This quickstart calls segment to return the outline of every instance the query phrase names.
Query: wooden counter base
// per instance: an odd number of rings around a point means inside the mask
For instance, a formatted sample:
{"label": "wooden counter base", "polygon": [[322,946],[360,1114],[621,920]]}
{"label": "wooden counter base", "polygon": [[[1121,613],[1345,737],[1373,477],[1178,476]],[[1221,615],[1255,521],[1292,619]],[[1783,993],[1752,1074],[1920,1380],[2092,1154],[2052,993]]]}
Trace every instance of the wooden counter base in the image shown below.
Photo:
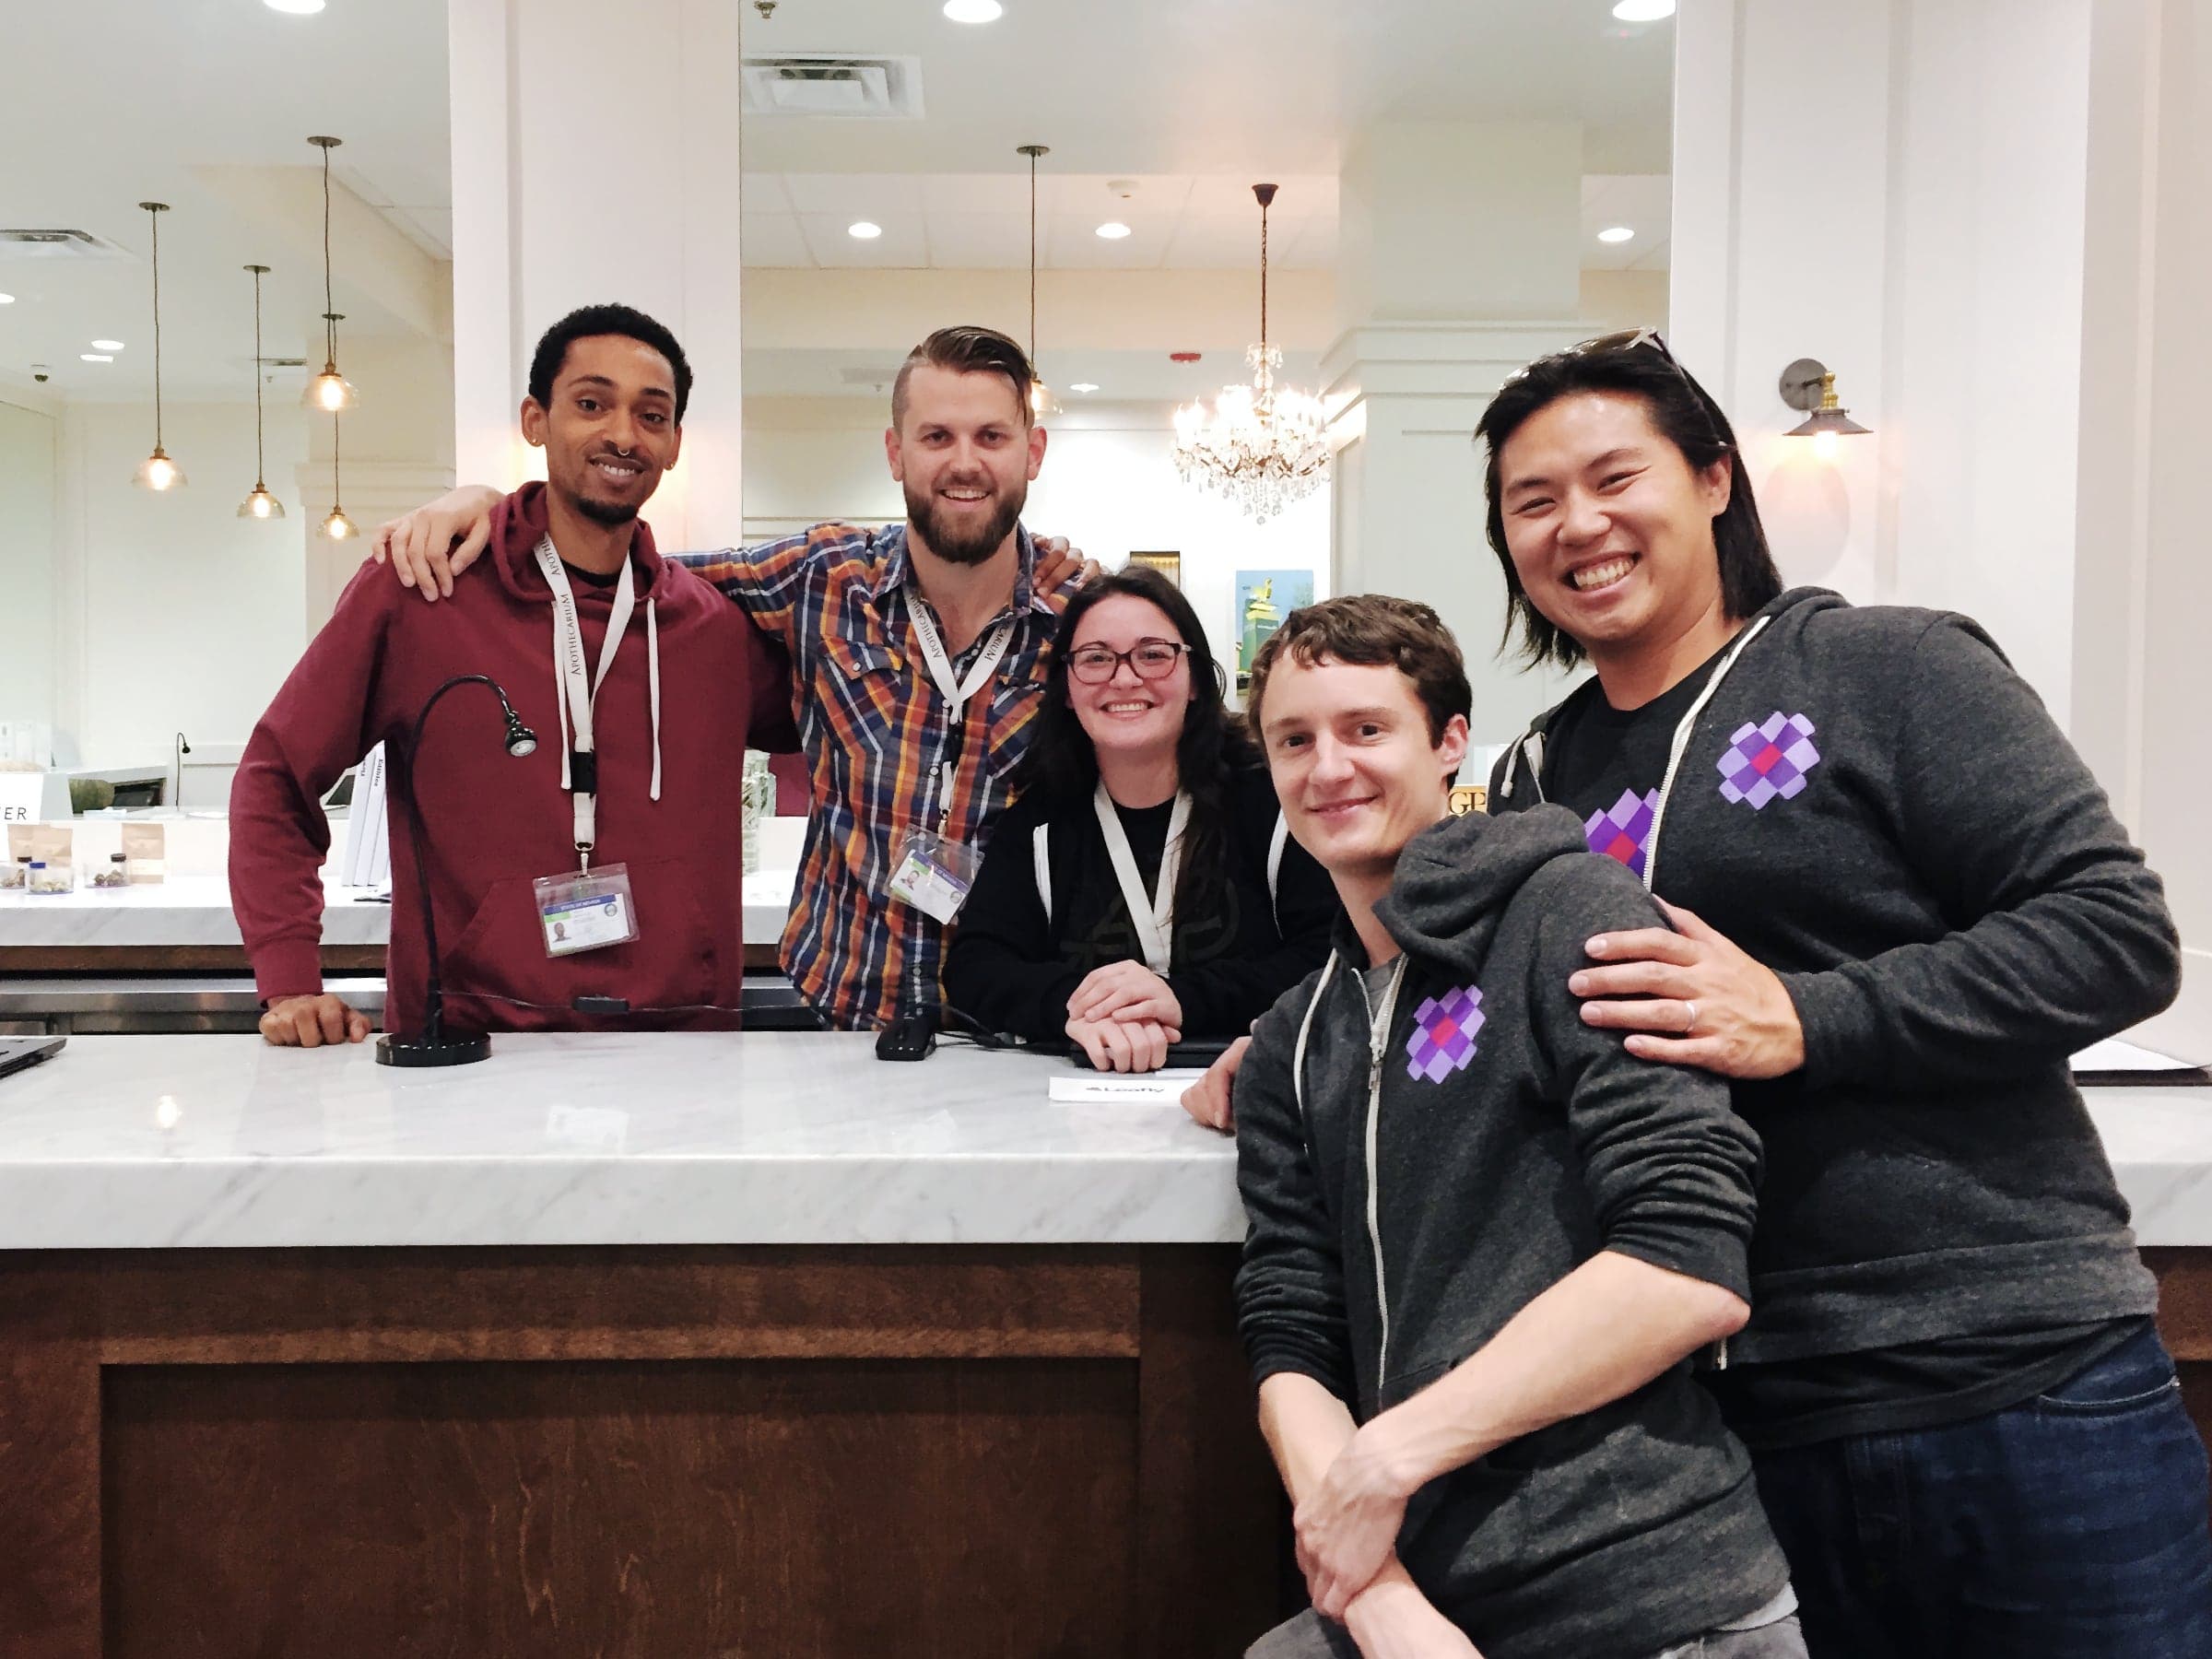
{"label": "wooden counter base", "polygon": [[13,1659],[229,1659],[245,1653],[394,1659],[419,1654],[573,1656],[1129,1655],[1236,1655],[1277,1614],[1279,1503],[1229,1314],[1232,1246],[0,1253],[0,1651]]}

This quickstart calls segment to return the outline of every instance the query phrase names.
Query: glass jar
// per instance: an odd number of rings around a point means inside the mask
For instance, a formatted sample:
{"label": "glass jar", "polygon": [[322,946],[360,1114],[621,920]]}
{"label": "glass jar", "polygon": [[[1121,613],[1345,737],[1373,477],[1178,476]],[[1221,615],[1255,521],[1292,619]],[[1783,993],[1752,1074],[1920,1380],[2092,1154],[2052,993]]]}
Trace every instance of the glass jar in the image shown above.
{"label": "glass jar", "polygon": [[29,893],[33,896],[43,895],[66,894],[74,891],[74,869],[72,865],[53,864],[34,860],[28,865],[27,877]]}
{"label": "glass jar", "polygon": [[110,855],[107,865],[94,868],[90,884],[94,888],[113,889],[127,887],[129,882],[125,855],[119,852]]}
{"label": "glass jar", "polygon": [[29,860],[25,858],[12,861],[0,860],[0,890],[23,890],[27,886],[27,876]]}

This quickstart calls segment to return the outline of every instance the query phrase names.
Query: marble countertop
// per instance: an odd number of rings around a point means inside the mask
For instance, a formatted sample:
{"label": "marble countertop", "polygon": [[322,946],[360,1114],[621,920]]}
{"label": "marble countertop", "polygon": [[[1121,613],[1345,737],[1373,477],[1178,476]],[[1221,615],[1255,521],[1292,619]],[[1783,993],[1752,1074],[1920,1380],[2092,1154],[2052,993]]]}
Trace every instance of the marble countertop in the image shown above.
{"label": "marble countertop", "polygon": [[[70,893],[35,896],[11,890],[0,893],[0,946],[112,948],[241,946],[241,940],[230,902],[227,879],[219,876],[175,876],[159,884],[105,889],[81,887]],[[382,946],[388,940],[391,906],[366,888],[327,888],[322,940],[325,947]],[[779,940],[788,915],[795,872],[768,869],[745,877],[744,935],[747,944],[771,945]]]}
{"label": "marble countertop", "polygon": [[1102,1243],[1235,1241],[1243,1236],[1231,1145],[1168,1103],[1050,1104],[1046,1090],[1065,1061],[947,1044],[920,1065],[877,1062],[871,1034],[498,1035],[488,1062],[436,1072],[379,1067],[368,1044],[334,1051],[272,1050],[252,1036],[79,1037],[50,1062],[0,1079],[0,1249],[713,1243]]}
{"label": "marble countertop", "polygon": [[[319,1051],[272,1050],[252,1036],[79,1037],[53,1061],[0,1080],[0,1249],[570,1244],[1233,1242],[1243,1236],[1231,1142],[1196,1126],[1173,1103],[1049,1103],[1046,1091],[1066,1062],[948,1043],[917,1065],[877,1063],[871,1035],[756,1033],[498,1036],[488,1063],[437,1072],[378,1067],[370,1045]],[[2212,1088],[2095,1088],[2087,1094],[2145,1244],[2212,1246]]]}

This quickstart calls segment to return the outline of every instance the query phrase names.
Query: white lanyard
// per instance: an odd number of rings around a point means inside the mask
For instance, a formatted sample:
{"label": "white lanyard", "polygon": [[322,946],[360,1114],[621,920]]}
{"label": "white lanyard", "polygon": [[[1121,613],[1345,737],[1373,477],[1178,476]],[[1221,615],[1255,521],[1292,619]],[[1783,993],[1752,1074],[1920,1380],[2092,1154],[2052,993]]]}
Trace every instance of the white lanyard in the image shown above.
{"label": "white lanyard", "polygon": [[[994,630],[963,679],[956,681],[951,662],[925,601],[917,600],[909,608],[925,666],[949,708],[949,728],[957,744],[964,732],[965,712],[970,699],[989,680],[1008,647],[1014,629],[1014,618],[1008,616]],[[949,834],[958,760],[947,759],[939,766],[938,796],[941,832]]]}
{"label": "white lanyard", "polygon": [[561,785],[571,792],[575,846],[586,867],[595,839],[596,762],[582,779],[571,780],[571,756],[594,756],[594,712],[596,692],[608,677],[634,607],[633,570],[626,556],[619,576],[594,677],[587,679],[582,635],[575,600],[567,573],[548,535],[535,547],[535,557],[553,594],[555,659],[558,701],[562,714]]}
{"label": "white lanyard", "polygon": [[1170,971],[1175,884],[1191,804],[1189,794],[1179,790],[1174,799],[1153,894],[1146,897],[1128,837],[1102,780],[1094,793],[1094,806],[1120,888],[1142,944],[1147,968],[1164,978]]}

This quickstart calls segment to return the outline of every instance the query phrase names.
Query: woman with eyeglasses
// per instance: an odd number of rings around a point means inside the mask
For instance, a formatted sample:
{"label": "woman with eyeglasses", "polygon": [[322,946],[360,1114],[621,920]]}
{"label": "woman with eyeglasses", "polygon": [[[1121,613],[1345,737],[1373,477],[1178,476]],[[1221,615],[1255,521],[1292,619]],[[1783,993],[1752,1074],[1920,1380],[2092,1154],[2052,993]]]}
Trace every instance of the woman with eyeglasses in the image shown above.
{"label": "woman with eyeglasses", "polygon": [[1728,419],[1648,330],[1541,359],[1504,385],[1486,413],[1488,529],[1526,659],[1595,671],[1506,753],[1489,784],[1493,813],[1561,802],[1583,818],[1591,850],[1624,862],[1667,905],[1676,927],[1597,936],[1569,985],[1589,1024],[1621,1031],[1632,1054],[1725,1075],[1767,1157],[1752,1252],[1752,1322],[1706,1378],[1754,1458],[1763,1500],[1788,1558],[1814,1659],[1933,1655],[2028,1659],[2198,1659],[2212,1653],[2206,1459],[2151,1317],[2158,1298],[2068,1056],[2159,1011],[2176,995],[2180,951],[2161,890],[2081,759],[1989,637],[1964,617],[1782,588]]}
{"label": "woman with eyeglasses", "polygon": [[1337,901],[1326,875],[1285,834],[1268,773],[1224,701],[1224,680],[1188,599],[1159,571],[1135,566],[1087,583],[1068,605],[1056,636],[1035,735],[1018,781],[1018,798],[994,830],[978,878],[961,911],[946,963],[947,994],[956,1008],[989,1028],[1036,1041],[1075,1043],[1098,1068],[1134,1073],[1160,1068],[1173,1041],[1235,1037],[1324,958]]}

